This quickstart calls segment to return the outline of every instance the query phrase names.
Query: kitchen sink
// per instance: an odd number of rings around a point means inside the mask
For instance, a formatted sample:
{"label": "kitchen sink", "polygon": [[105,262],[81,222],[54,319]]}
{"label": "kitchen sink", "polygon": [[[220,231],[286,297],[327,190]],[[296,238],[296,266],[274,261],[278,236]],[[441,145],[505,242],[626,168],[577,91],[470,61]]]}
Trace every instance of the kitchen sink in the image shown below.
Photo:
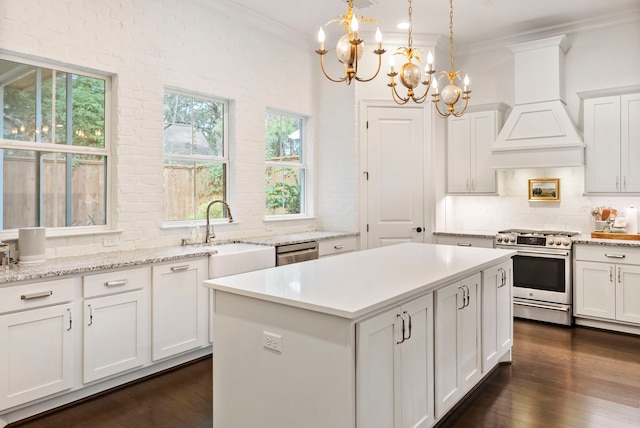
{"label": "kitchen sink", "polygon": [[247,243],[230,243],[226,244],[216,244],[212,246],[217,252],[209,257],[209,278],[214,278],[257,270],[275,266],[275,247],[271,246]]}

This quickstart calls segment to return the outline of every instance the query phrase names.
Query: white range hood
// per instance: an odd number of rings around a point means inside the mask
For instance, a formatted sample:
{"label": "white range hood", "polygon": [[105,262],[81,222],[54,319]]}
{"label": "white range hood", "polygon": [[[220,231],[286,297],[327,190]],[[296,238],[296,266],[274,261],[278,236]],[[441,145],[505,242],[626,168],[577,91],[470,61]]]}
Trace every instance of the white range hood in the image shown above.
{"label": "white range hood", "polygon": [[566,35],[557,36],[510,46],[514,53],[515,89],[514,96],[515,104],[496,140],[492,147],[491,165],[495,169],[534,168],[543,167],[584,166],[584,145],[582,137],[566,109],[566,105],[560,96],[564,91],[564,55],[569,46]]}

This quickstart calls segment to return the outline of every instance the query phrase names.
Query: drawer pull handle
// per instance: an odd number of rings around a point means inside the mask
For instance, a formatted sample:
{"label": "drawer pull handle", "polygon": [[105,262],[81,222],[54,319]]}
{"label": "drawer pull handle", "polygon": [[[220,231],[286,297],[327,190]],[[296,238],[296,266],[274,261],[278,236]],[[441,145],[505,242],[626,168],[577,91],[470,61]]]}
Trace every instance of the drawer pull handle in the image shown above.
{"label": "drawer pull handle", "polygon": [[459,246],[464,247],[470,247],[473,245],[470,243],[464,243],[460,242],[456,244]]}
{"label": "drawer pull handle", "polygon": [[334,245],[334,249],[339,250],[343,249],[344,247],[344,245]]}
{"label": "drawer pull handle", "polygon": [[626,255],[622,254],[609,254],[605,253],[605,256],[609,258],[623,259],[627,256]]}
{"label": "drawer pull handle", "polygon": [[177,266],[171,267],[171,271],[173,272],[182,271],[189,269],[189,265],[184,265],[180,266]]}
{"label": "drawer pull handle", "polygon": [[34,294],[21,295],[21,300],[25,300],[25,301],[37,299],[44,298],[51,296],[53,293],[53,291],[44,291],[46,292],[32,293]]}
{"label": "drawer pull handle", "polygon": [[123,280],[120,280],[108,281],[103,284],[107,287],[110,287],[123,286],[128,284],[128,280],[126,279],[121,279]]}

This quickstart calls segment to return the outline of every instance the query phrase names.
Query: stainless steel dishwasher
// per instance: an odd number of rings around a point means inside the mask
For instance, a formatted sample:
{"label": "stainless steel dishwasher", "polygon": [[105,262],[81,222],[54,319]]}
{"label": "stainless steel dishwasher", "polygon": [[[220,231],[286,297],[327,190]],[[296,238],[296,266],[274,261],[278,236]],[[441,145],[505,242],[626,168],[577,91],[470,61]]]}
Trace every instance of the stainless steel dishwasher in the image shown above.
{"label": "stainless steel dishwasher", "polygon": [[294,244],[276,246],[276,266],[284,265],[317,259],[319,255],[318,247],[318,243],[314,241],[306,242]]}

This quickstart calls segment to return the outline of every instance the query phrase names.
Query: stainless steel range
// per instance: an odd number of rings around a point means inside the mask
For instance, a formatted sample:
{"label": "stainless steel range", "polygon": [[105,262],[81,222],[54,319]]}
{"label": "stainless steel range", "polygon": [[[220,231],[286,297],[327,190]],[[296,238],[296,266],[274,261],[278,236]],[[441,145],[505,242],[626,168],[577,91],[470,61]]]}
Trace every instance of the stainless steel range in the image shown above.
{"label": "stainless steel range", "polygon": [[513,292],[514,316],[516,317],[567,325],[572,325],[573,321],[572,300],[572,242],[571,237],[580,234],[576,232],[537,230],[511,229],[498,232],[495,238],[495,247],[499,248],[517,250],[517,254],[513,258]]}

